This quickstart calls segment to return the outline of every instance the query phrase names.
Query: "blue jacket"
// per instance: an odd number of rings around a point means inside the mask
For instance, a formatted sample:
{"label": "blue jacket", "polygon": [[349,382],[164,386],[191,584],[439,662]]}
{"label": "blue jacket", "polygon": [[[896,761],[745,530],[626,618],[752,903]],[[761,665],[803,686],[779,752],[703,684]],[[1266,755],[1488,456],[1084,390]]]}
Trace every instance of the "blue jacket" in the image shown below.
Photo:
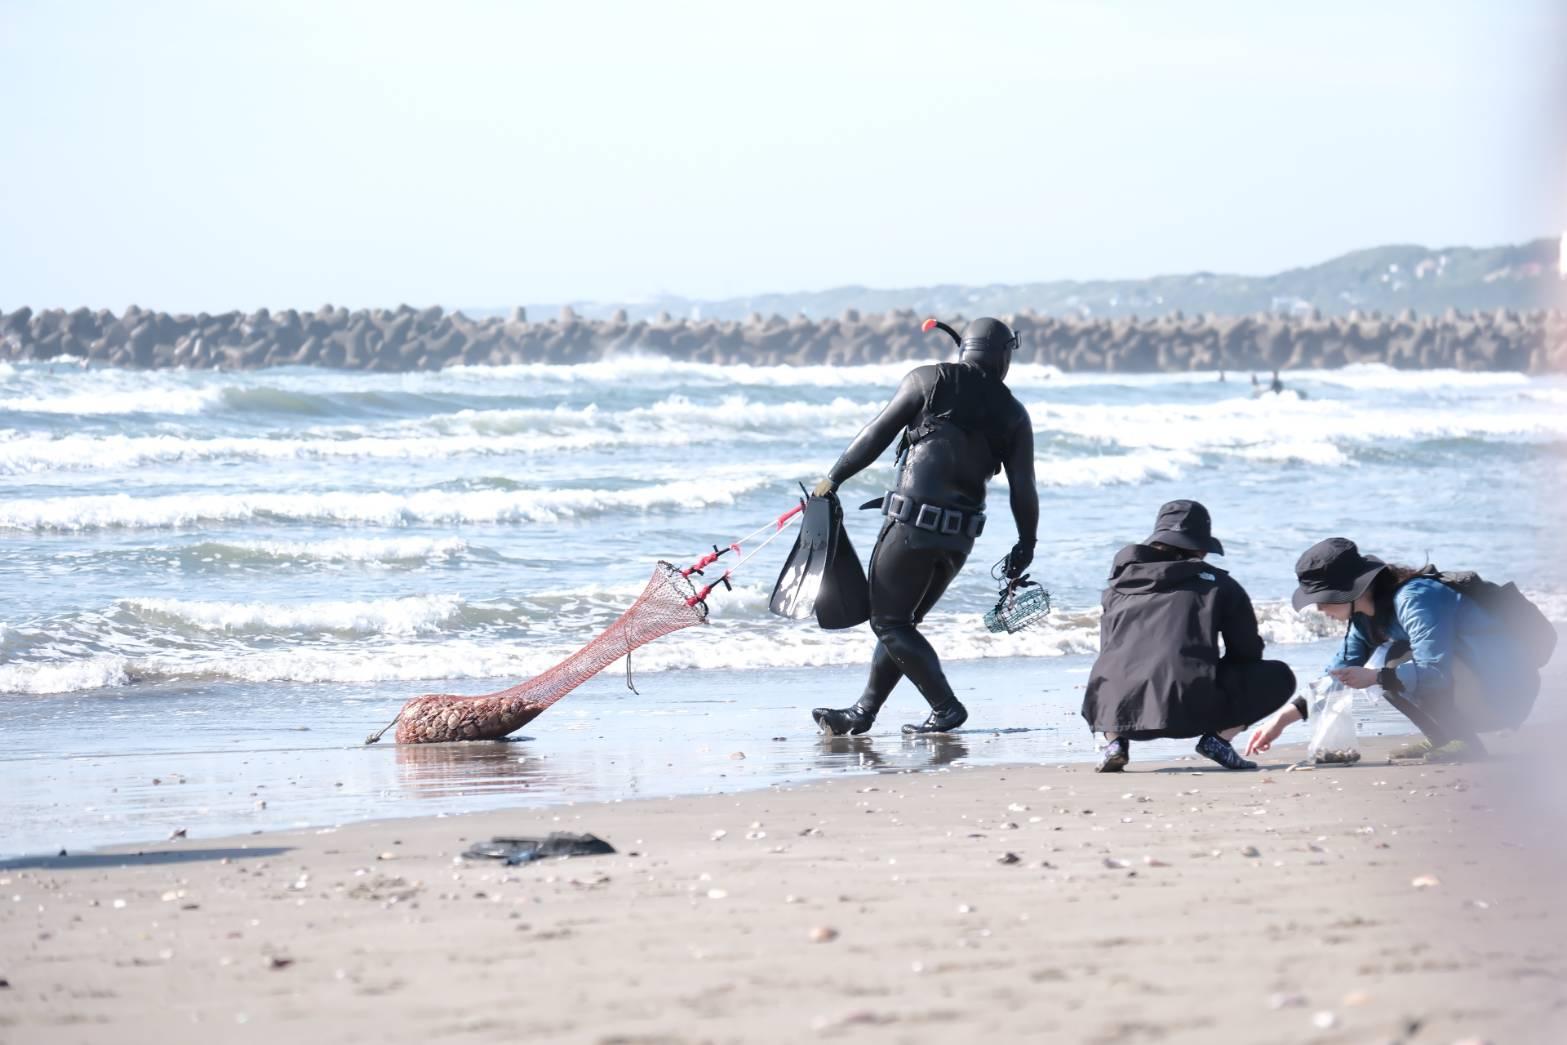
{"label": "blue jacket", "polygon": [[[1479,726],[1483,729],[1519,725],[1528,714],[1540,687],[1539,674],[1513,637],[1506,632],[1500,619],[1470,598],[1431,577],[1415,577],[1396,589],[1391,614],[1376,619],[1376,628],[1386,639],[1407,641],[1412,658],[1394,668],[1404,688],[1403,696],[1417,704],[1453,694],[1455,657],[1473,673],[1484,688],[1479,697],[1496,712],[1498,722]],[[1366,617],[1356,614],[1343,647],[1327,669],[1365,665],[1375,648]]]}

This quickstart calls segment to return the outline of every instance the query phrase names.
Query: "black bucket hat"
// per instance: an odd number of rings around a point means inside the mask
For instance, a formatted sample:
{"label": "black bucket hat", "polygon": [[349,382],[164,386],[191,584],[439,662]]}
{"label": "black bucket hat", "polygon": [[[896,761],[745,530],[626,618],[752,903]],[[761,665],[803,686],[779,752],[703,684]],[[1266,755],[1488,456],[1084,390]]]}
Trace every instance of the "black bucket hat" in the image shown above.
{"label": "black bucket hat", "polygon": [[1387,568],[1386,563],[1375,557],[1361,554],[1354,542],[1346,538],[1330,538],[1312,546],[1297,561],[1295,571],[1299,585],[1292,597],[1293,608],[1300,610],[1309,605],[1352,603],[1362,595],[1381,571]]}
{"label": "black bucket hat", "polygon": [[1191,551],[1224,555],[1222,543],[1212,536],[1211,516],[1205,506],[1198,502],[1189,500],[1175,500],[1161,506],[1156,521],[1154,532],[1144,544],[1160,543]]}

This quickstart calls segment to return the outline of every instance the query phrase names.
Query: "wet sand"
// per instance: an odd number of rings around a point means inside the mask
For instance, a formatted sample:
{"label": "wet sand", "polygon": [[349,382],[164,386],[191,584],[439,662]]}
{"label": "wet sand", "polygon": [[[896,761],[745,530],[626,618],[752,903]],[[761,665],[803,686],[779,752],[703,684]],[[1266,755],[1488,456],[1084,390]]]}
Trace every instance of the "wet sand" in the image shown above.
{"label": "wet sand", "polygon": [[[0,863],[0,1041],[151,1041],[514,1041],[629,1042],[1039,1040],[1099,1042],[1550,1042],[1567,1030],[1567,926],[1551,893],[1561,878],[1561,778],[1536,774],[1561,730],[1525,737],[1487,763],[1462,766],[1386,765],[1380,739],[1358,767],[1286,773],[1299,749],[1279,749],[1261,773],[1227,774],[1196,762],[1136,763],[1122,776],[1097,776],[1084,765],[993,766],[832,778],[782,789],[362,823],[339,829],[166,842],[129,851]],[[513,867],[454,859],[475,839],[586,830],[613,842],[619,854]]]}
{"label": "wet sand", "polygon": [[[808,710],[814,703],[848,704],[864,685],[864,665],[736,672],[651,672],[632,695],[615,669],[601,674],[506,742],[364,746],[365,734],[386,724],[409,695],[407,682],[365,687],[297,685],[258,691],[235,687],[136,686],[61,702],[33,699],[0,701],[0,788],[7,813],[0,821],[0,858],[163,839],[177,828],[201,838],[339,825],[359,820],[739,791],[805,782],[819,777],[934,769],[942,766],[1072,762],[1093,759],[1095,746],[1078,713],[1091,655],[967,660],[954,668],[955,687],[972,711],[967,727],[939,746],[905,739],[899,724],[922,719],[929,709],[911,688],[897,693],[863,746],[841,749],[820,745]],[[1406,732],[1408,722],[1380,700],[1357,708],[1361,736]],[[1331,642],[1281,646],[1301,676],[1329,659]],[[1147,744],[1144,757],[1190,755],[1190,740]],[[104,729],[82,731],[80,720],[111,713]]]}

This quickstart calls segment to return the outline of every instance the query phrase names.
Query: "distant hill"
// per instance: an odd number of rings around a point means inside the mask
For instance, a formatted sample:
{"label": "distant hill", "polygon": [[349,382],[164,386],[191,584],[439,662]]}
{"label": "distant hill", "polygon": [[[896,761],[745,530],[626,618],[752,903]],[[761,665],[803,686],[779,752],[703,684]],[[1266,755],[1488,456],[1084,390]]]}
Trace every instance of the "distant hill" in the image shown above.
{"label": "distant hill", "polygon": [[[607,318],[623,307],[631,320],[651,318],[660,312],[687,318],[742,319],[751,313],[828,318],[851,308],[867,314],[907,308],[922,314],[967,315],[1018,313],[1030,308],[1043,315],[1103,318],[1128,315],[1155,316],[1178,311],[1189,314],[1303,313],[1315,309],[1328,316],[1357,310],[1393,313],[1408,308],[1422,314],[1440,313],[1451,307],[1461,310],[1505,308],[1522,310],[1546,307],[1557,286],[1558,240],[1544,238],[1517,245],[1433,249],[1412,245],[1392,245],[1356,251],[1319,264],[1263,277],[1202,272],[1134,280],[1056,281],[1020,284],[946,285],[899,289],[850,286],[812,292],[776,293],[706,302],[672,295],[642,302],[569,302],[585,318]],[[555,316],[562,304],[528,305],[533,318]],[[508,309],[469,309],[468,315],[502,314]]]}

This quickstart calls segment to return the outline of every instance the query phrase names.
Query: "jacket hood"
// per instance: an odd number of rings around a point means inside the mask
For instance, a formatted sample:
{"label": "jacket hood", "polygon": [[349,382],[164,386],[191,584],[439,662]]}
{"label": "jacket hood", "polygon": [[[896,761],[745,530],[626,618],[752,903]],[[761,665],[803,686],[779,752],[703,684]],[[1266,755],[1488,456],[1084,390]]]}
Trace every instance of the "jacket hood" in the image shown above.
{"label": "jacket hood", "polygon": [[1139,543],[1123,547],[1114,559],[1108,585],[1112,589],[1121,594],[1144,594],[1185,588],[1195,579],[1215,581],[1224,571],[1203,560],[1183,558]]}

